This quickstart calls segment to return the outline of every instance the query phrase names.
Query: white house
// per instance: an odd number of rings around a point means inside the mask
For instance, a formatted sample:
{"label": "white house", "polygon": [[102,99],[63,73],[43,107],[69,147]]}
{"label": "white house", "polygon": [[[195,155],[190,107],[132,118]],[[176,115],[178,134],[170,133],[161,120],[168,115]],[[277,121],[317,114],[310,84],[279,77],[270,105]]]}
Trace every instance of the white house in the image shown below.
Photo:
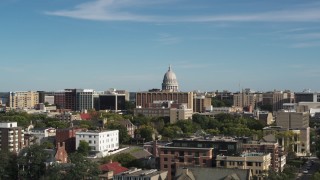
{"label": "white house", "polygon": [[91,151],[100,152],[103,154],[119,149],[119,130],[109,130],[107,131],[84,131],[76,132],[76,149],[78,149],[80,142],[80,141],[84,141],[88,142],[91,149]]}

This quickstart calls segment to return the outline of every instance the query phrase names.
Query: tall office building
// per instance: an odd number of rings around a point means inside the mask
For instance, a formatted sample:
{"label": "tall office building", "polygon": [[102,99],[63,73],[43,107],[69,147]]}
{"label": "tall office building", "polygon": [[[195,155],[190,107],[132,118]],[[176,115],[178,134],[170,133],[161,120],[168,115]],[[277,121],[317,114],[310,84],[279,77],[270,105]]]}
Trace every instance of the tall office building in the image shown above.
{"label": "tall office building", "polygon": [[79,90],[76,95],[77,97],[77,106],[76,110],[82,112],[86,110],[93,109],[93,97],[94,91],[90,89],[84,89],[83,91]]}
{"label": "tall office building", "polygon": [[309,89],[307,90],[302,91],[304,92],[296,92],[294,93],[295,99],[295,103],[306,102],[320,102],[320,93],[316,92],[311,92],[311,90]]}
{"label": "tall office building", "polygon": [[309,152],[310,154],[310,136],[309,117],[309,113],[305,112],[299,112],[301,113],[295,112],[277,112],[276,118],[276,122],[277,126],[284,128],[293,132],[298,136],[300,140],[296,143],[294,145],[294,152],[300,152],[296,154],[302,154],[303,156],[308,155]]}
{"label": "tall office building", "polygon": [[198,96],[196,95],[193,100],[193,110],[194,112],[198,112],[202,113],[207,111],[206,110],[211,108],[211,99],[210,97],[200,96],[202,95]]}
{"label": "tall office building", "polygon": [[8,151],[17,153],[22,149],[24,148],[24,131],[21,127],[17,127],[17,122],[8,122],[4,123],[0,123],[0,150],[3,151]]}
{"label": "tall office building", "polygon": [[35,107],[39,102],[39,94],[38,92],[30,91],[24,91],[19,92],[10,92],[9,99],[9,107],[13,109],[22,109],[26,108],[31,109],[35,108]]}
{"label": "tall office building", "polygon": [[293,93],[289,91],[272,91],[274,92],[269,92],[263,93],[263,97],[262,104],[265,105],[271,105],[273,110],[273,111],[277,111],[283,109],[283,104],[286,103],[293,103],[294,101],[294,93]]}
{"label": "tall office building", "polygon": [[256,95],[254,91],[253,93],[250,89],[246,89],[241,92],[235,93],[233,95],[233,105],[237,107],[248,108],[248,109],[253,110],[255,108],[256,104]]}

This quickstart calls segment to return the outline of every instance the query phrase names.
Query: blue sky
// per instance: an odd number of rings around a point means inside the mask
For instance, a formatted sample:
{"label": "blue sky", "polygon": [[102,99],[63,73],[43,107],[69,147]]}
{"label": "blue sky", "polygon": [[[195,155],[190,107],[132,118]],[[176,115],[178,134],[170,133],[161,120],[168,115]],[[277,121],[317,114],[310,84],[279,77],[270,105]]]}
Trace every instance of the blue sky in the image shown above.
{"label": "blue sky", "polygon": [[160,88],[163,76],[171,63],[180,85],[180,90],[185,91],[199,90],[203,91],[224,90],[236,91],[240,88],[250,88],[261,91],[289,89],[295,91],[300,91],[305,88],[320,92],[320,1],[276,0],[261,1],[251,0],[199,0],[81,0],[0,0],[0,91],[37,90],[58,90],[66,88],[89,88],[97,90],[105,90],[109,88],[125,89],[131,91],[141,91],[153,88]]}

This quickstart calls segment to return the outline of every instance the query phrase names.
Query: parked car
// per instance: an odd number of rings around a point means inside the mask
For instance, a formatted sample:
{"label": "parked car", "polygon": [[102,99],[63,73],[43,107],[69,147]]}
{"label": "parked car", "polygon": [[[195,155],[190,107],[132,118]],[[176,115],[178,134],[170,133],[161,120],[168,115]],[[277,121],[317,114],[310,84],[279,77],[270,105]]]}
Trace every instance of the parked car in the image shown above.
{"label": "parked car", "polygon": [[308,170],[306,168],[304,171],[303,169],[303,174],[308,174]]}

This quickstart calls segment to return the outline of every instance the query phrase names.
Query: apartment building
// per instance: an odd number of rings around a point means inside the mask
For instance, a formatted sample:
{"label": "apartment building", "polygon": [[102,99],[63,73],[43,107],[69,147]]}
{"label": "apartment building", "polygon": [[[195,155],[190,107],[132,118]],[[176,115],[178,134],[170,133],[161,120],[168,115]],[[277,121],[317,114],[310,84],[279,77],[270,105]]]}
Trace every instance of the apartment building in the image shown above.
{"label": "apartment building", "polygon": [[276,91],[275,89],[275,91],[263,93],[262,105],[271,105],[273,111],[277,111],[283,109],[283,104],[286,103],[293,103],[294,101],[294,93],[293,93],[289,91]]}
{"label": "apartment building", "polygon": [[39,93],[34,91],[18,91],[16,92],[10,92],[9,97],[9,107],[12,109],[33,109],[39,102]]}
{"label": "apartment building", "polygon": [[103,156],[109,152],[109,151],[113,151],[119,149],[119,130],[111,130],[107,131],[80,131],[76,132],[76,149],[78,149],[80,142],[80,141],[84,141],[88,142],[91,149],[91,151],[97,152],[101,152],[99,156]]}
{"label": "apartment building", "polygon": [[262,180],[267,174],[270,168],[271,162],[271,157],[270,153],[267,154],[263,153],[251,152],[249,153],[243,153],[239,156],[224,156],[218,155],[216,159],[216,165],[217,167],[228,168],[249,169],[251,170],[252,175],[258,177],[256,178]]}
{"label": "apartment building", "polygon": [[[283,169],[283,165],[282,167],[283,162],[280,161],[282,156],[281,157],[281,153],[279,153],[280,148],[278,143],[268,142],[251,142],[247,144],[243,144],[242,151],[245,152],[255,152],[268,154],[269,152],[271,156],[271,167],[275,172],[282,171]],[[285,162],[283,163],[285,164]]]}
{"label": "apartment building", "polygon": [[202,95],[195,95],[194,99],[193,100],[193,111],[196,112],[197,112],[201,113],[206,112],[206,111],[211,109],[211,99],[210,97],[206,97]]}
{"label": "apartment building", "polygon": [[160,146],[159,148],[160,166],[160,170],[164,171],[168,171],[168,180],[172,179],[175,175],[176,171],[179,167],[189,166],[190,167],[194,166],[203,167],[212,167],[213,165],[213,148],[196,148],[182,147]]}
{"label": "apartment building", "polygon": [[12,152],[17,153],[22,149],[25,147],[24,138],[24,131],[21,127],[17,127],[17,122],[2,122],[4,123],[0,123],[0,150],[4,151],[8,151]]}

